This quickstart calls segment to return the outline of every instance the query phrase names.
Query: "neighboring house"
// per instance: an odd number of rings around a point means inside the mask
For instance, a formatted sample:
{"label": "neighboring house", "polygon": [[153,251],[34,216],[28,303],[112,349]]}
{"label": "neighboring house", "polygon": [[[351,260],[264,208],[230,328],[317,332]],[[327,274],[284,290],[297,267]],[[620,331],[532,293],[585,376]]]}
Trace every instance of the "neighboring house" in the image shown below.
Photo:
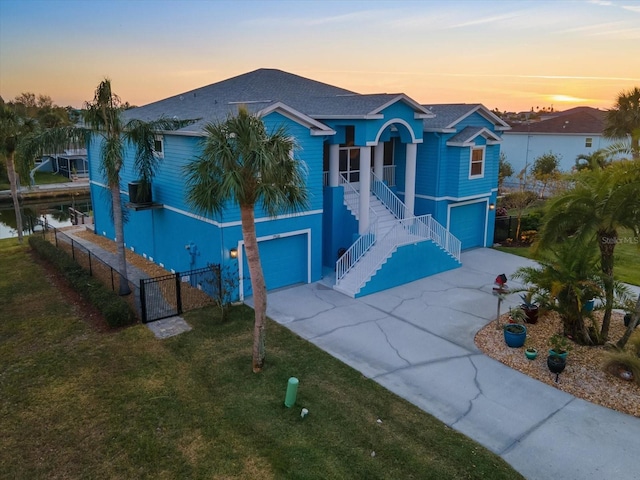
{"label": "neighboring house", "polygon": [[87,155],[86,149],[70,149],[63,152],[64,153],[50,154],[46,155],[36,161],[35,166],[31,173],[32,184],[34,183],[33,174],[37,171],[58,173],[71,179],[72,177],[87,178],[89,175]]}
{"label": "neighboring house", "polygon": [[[203,216],[187,205],[183,167],[199,154],[203,128],[209,122],[223,121],[241,105],[260,115],[268,128],[284,125],[300,147],[293,153],[306,163],[310,203],[306,211],[272,218],[256,208],[256,228],[267,287],[271,290],[293,284],[314,282],[326,275],[336,275],[336,289],[352,297],[365,295],[459,266],[461,249],[492,245],[501,131],[510,127],[482,105],[421,105],[404,94],[360,94],[278,70],[261,69],[125,112],[127,119],[155,120],[161,116],[198,121],[177,131],[158,133],[155,150],[163,160],[152,185],[153,203],[144,205],[130,203],[126,185],[137,180],[129,151],[122,173],[122,195],[129,208],[124,237],[127,247],[168,269],[181,272],[215,263],[238,269],[238,298],[251,295],[238,206],[232,204],[220,215]],[[94,141],[89,148],[90,177],[96,232],[111,238],[115,236],[105,181],[100,170],[99,143]]]}
{"label": "neighboring house", "polygon": [[[515,177],[526,167],[528,175],[537,157],[550,152],[559,157],[560,171],[570,172],[575,165],[576,157],[582,154],[589,155],[600,149],[604,149],[617,141],[603,138],[605,111],[589,107],[578,107],[548,115],[542,121],[511,124],[511,130],[505,133],[503,139],[502,151],[513,168]],[[509,183],[517,182],[516,178],[511,178]]]}

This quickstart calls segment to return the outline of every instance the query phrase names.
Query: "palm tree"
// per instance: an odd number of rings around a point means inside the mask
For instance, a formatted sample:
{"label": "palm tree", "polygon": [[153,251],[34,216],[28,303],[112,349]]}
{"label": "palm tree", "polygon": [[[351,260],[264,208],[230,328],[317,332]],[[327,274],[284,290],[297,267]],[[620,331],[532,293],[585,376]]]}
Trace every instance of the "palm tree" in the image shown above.
{"label": "palm tree", "polygon": [[282,126],[269,133],[259,116],[250,114],[244,106],[239,108],[237,115],[228,117],[224,122],[209,124],[205,127],[201,156],[185,167],[187,178],[187,201],[196,209],[207,214],[221,214],[230,202],[240,206],[242,231],[253,291],[255,315],[252,366],[254,373],[262,370],[265,357],[265,330],[267,299],[265,282],[259,254],[255,225],[255,206],[261,206],[268,215],[275,216],[281,213],[299,211],[308,205],[308,197],[304,176],[303,164],[292,155],[295,145]]}
{"label": "palm tree", "polygon": [[640,162],[620,161],[605,169],[581,172],[575,176],[573,187],[552,199],[546,208],[542,227],[539,233],[536,249],[540,251],[573,237],[582,242],[592,242],[597,244],[600,252],[600,262],[605,293],[605,310],[601,329],[600,340],[604,343],[607,339],[614,299],[614,253],[620,229],[626,228],[640,236]]}
{"label": "palm tree", "polygon": [[119,98],[112,90],[110,79],[104,79],[96,88],[93,101],[85,102],[84,123],[83,127],[70,127],[52,128],[27,137],[22,146],[25,158],[31,158],[47,150],[55,151],[60,148],[66,147],[71,143],[81,143],[89,144],[94,141],[100,141],[100,167],[106,179],[111,196],[112,216],[114,223],[120,280],[119,285],[119,295],[126,295],[130,293],[127,277],[127,268],[124,243],[123,212],[120,194],[120,172],[123,166],[127,147],[133,147],[135,152],[133,168],[140,174],[142,191],[150,189],[150,182],[159,164],[160,159],[155,153],[154,148],[155,136],[158,131],[174,130],[188,124],[189,120],[169,120],[161,118],[152,122],[144,122],[136,119],[125,122],[123,116],[124,107]]}
{"label": "palm tree", "polygon": [[615,138],[622,139],[631,136],[631,151],[634,159],[640,158],[640,88],[636,87],[627,92],[623,90],[618,96],[615,107],[606,112],[605,123],[604,136],[608,138]]}
{"label": "palm tree", "polygon": [[520,267],[512,277],[523,280],[528,285],[528,289],[540,300],[542,309],[554,311],[558,313],[563,323],[564,334],[585,345],[599,344],[597,331],[590,329],[585,321],[592,315],[585,308],[585,303],[594,298],[601,298],[604,292],[602,279],[599,274],[597,249],[592,243],[585,243],[578,239],[572,239],[561,244],[555,245],[536,257],[539,267]]}
{"label": "palm tree", "polygon": [[577,171],[591,170],[602,169],[607,167],[611,163],[610,154],[605,149],[600,149],[588,154],[580,154],[576,157],[575,166]]}
{"label": "palm tree", "polygon": [[21,244],[23,240],[23,229],[22,218],[18,194],[18,176],[16,172],[16,156],[21,139],[34,129],[36,125],[34,121],[25,117],[18,115],[15,111],[4,105],[0,106],[0,151],[6,156],[6,165],[8,177],[10,184],[11,195],[16,217],[16,224],[18,240]]}

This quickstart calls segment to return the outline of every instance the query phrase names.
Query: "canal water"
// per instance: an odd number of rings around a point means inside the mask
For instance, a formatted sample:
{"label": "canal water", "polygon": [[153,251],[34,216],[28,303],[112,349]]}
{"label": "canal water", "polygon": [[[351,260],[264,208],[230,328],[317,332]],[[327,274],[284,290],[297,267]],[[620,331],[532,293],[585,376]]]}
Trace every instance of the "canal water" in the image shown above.
{"label": "canal water", "polygon": [[[49,225],[58,228],[72,225],[69,213],[69,208],[73,208],[82,212],[87,213],[91,212],[91,205],[90,196],[86,195],[71,195],[67,198],[57,198],[54,200],[46,201],[40,200],[32,202],[26,201],[22,201],[23,234],[28,235],[32,233],[38,220],[42,221],[46,219]],[[12,203],[2,203],[0,206],[0,239],[17,237],[16,219]]]}

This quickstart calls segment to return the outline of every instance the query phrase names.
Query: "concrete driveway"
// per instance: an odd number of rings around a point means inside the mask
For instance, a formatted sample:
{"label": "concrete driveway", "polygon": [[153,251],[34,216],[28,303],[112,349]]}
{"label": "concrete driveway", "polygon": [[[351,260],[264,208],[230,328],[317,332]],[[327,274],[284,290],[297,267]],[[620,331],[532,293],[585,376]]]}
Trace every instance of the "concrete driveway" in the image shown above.
{"label": "concrete driveway", "polygon": [[[359,299],[351,299],[331,289],[331,278],[312,284],[297,286],[270,293],[268,299],[268,316],[432,415],[498,454],[528,479],[617,480],[640,478],[640,464],[636,457],[640,452],[640,419],[586,402],[513,370],[482,354],[474,344],[475,333],[495,317],[497,301],[492,292],[494,278],[502,272],[509,277],[520,266],[533,264],[529,260],[490,249],[478,249],[463,253],[461,268]],[[514,295],[503,304],[502,313],[518,301]]]}

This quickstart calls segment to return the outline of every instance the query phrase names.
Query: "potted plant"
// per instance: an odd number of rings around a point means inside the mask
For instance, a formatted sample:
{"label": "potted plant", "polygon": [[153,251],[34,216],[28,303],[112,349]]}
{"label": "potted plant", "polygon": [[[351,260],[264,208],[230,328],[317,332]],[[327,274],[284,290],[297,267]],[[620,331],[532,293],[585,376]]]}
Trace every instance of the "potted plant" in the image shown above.
{"label": "potted plant", "polygon": [[520,307],[514,307],[509,310],[509,323],[514,324],[521,324],[525,322],[526,322],[526,314],[522,308]]}
{"label": "potted plant", "polygon": [[556,356],[566,360],[568,353],[572,348],[566,336],[559,334],[555,334],[550,337],[549,341],[551,348],[549,351],[549,356]]}
{"label": "potted plant", "polygon": [[558,382],[558,375],[565,369],[566,365],[566,358],[558,355],[550,354],[547,358],[547,365],[550,371],[556,375],[555,381]]}
{"label": "potted plant", "polygon": [[529,291],[528,290],[525,294],[521,294],[520,296],[523,302],[520,307],[523,311],[526,317],[525,322],[532,324],[536,324],[538,320],[539,307],[533,300],[533,292]]}
{"label": "potted plant", "polygon": [[503,324],[503,331],[505,342],[510,348],[518,348],[523,346],[526,340],[526,327],[520,323],[514,323],[523,321],[524,313],[521,308],[517,307],[510,310],[510,316],[512,323]]}
{"label": "potted plant", "polygon": [[525,354],[526,358],[530,360],[534,360],[537,357],[538,353],[537,349],[533,347],[527,347],[525,350]]}

